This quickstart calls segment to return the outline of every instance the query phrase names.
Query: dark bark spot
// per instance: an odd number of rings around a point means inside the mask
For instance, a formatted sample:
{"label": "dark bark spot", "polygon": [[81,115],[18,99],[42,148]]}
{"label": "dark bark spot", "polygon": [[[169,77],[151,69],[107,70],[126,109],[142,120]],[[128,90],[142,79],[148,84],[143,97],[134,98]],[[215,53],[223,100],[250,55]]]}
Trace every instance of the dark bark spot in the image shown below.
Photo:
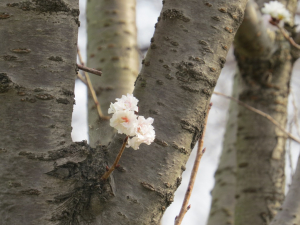
{"label": "dark bark spot", "polygon": [[162,147],[167,147],[170,145],[168,143],[164,141],[157,138],[155,138],[154,142],[159,145],[164,146]]}
{"label": "dark bark spot", "polygon": [[233,33],[233,29],[231,28],[226,26],[224,29],[229,33]]}
{"label": "dark bark spot", "polygon": [[41,191],[40,191],[36,189],[30,189],[26,190],[20,191],[21,194],[26,195],[36,195],[37,196],[41,194]]}
{"label": "dark bark spot", "polygon": [[17,57],[12,55],[4,55],[2,58],[6,61],[13,61],[17,60]]}
{"label": "dark bark spot", "polygon": [[162,16],[163,20],[172,19],[170,20],[175,19],[181,20],[185,22],[189,22],[191,20],[188,17],[184,16],[182,12],[175,9],[169,9],[165,10],[162,14]]}
{"label": "dark bark spot", "polygon": [[50,100],[54,99],[54,96],[53,96],[49,94],[38,94],[36,95],[35,96],[35,97],[41,100]]}
{"label": "dark bark spot", "polygon": [[56,56],[52,56],[48,58],[49,60],[53,61],[57,61],[57,62],[61,61],[62,62],[63,61],[62,57]]}
{"label": "dark bark spot", "polygon": [[150,114],[157,115],[159,114],[158,111],[150,109],[149,112]]}
{"label": "dark bark spot", "polygon": [[155,191],[155,188],[150,184],[146,182],[141,182],[141,185],[146,189],[150,190],[151,191]]}
{"label": "dark bark spot", "polygon": [[237,166],[240,168],[244,168],[248,166],[248,163],[246,162],[242,163],[241,163]]}
{"label": "dark bark spot", "polygon": [[217,21],[220,21],[220,18],[217,16],[214,16],[211,18]]}
{"label": "dark bark spot", "polygon": [[51,13],[56,12],[67,12],[71,14],[72,16],[77,17],[79,14],[79,10],[77,9],[72,9],[62,0],[34,0],[30,1],[29,0],[25,1],[22,1],[18,3],[11,3],[7,4],[7,6],[12,7],[17,7],[25,11],[29,11],[31,10],[41,12],[47,12]]}
{"label": "dark bark spot", "polygon": [[18,48],[16,49],[10,50],[15,53],[19,53],[24,54],[25,53],[29,53],[32,51],[30,49],[24,48]]}
{"label": "dark bark spot", "polygon": [[64,95],[69,96],[74,96],[74,92],[63,88],[61,91]]}
{"label": "dark bark spot", "polygon": [[7,19],[11,17],[8,13],[0,13],[0,19]]}
{"label": "dark bark spot", "polygon": [[9,91],[13,86],[13,82],[11,80],[7,75],[6,73],[0,73],[0,93],[4,93]]}
{"label": "dark bark spot", "polygon": [[68,99],[64,98],[60,98],[56,99],[57,102],[61,104],[69,104],[70,103]]}
{"label": "dark bark spot", "polygon": [[206,41],[202,40],[201,41],[200,39],[199,44],[207,46],[208,44]]}
{"label": "dark bark spot", "polygon": [[156,49],[157,47],[157,45],[153,43],[150,45],[151,50],[152,49]]}
{"label": "dark bark spot", "polygon": [[180,87],[185,90],[192,93],[199,93],[199,90],[197,89],[195,89],[189,86],[183,85],[180,86]]}
{"label": "dark bark spot", "polygon": [[226,13],[227,12],[227,8],[219,8],[218,10],[223,13]]}
{"label": "dark bark spot", "polygon": [[178,146],[174,141],[171,146],[176,149],[180,151],[178,152],[180,152],[186,155],[187,153],[188,155],[188,151],[183,147]]}

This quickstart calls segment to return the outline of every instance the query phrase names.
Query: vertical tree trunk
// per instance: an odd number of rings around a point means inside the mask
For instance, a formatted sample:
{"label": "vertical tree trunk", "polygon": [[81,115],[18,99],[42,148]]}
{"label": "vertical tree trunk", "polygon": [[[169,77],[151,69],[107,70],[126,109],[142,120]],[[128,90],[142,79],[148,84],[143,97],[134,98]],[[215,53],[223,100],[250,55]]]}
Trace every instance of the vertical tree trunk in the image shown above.
{"label": "vertical tree trunk", "polygon": [[[261,225],[268,224],[272,219],[279,209],[283,201],[284,197],[285,175],[284,177],[285,153],[285,143],[286,137],[279,129],[270,122],[264,118],[243,107],[239,107],[238,124],[237,143],[236,147],[237,153],[237,186],[235,216],[235,225],[250,224]],[[293,61],[289,44],[278,31],[271,35],[268,34],[261,21],[260,12],[253,6],[253,10],[249,10],[244,22],[237,34],[235,41],[235,53],[241,75],[240,84],[241,91],[239,96],[239,100],[270,115],[284,127],[286,125],[287,113],[287,105],[289,90],[289,85]],[[296,2],[289,2],[289,8],[295,7]],[[251,40],[255,40],[254,44]]]}
{"label": "vertical tree trunk", "polygon": [[[285,181],[284,171],[285,159],[285,134],[266,119],[240,106],[238,118],[237,153],[237,188],[235,218],[235,225],[239,225],[244,224],[250,221],[254,224],[261,225],[269,223],[283,202]],[[243,56],[237,55],[242,80],[240,84],[242,90],[239,99],[245,103],[270,115],[284,127],[286,126],[287,108],[287,102],[288,98],[290,77],[292,66],[291,58],[289,54],[289,48],[282,47],[269,59],[252,59],[248,58],[242,60]]]}
{"label": "vertical tree trunk", "polygon": [[19,224],[29,225],[52,224],[57,223],[50,221],[53,212],[57,206],[49,202],[55,195],[66,190],[69,186],[57,179],[45,174],[53,169],[53,162],[54,154],[50,157],[47,152],[63,148],[71,143],[71,117],[74,100],[73,92],[76,66],[75,61],[76,54],[78,19],[79,12],[77,1],[73,0],[66,2],[60,0],[56,1],[21,1],[1,0],[0,5],[0,105],[0,155],[1,159],[0,168],[0,224],[6,225]]}
{"label": "vertical tree trunk", "polygon": [[[233,224],[234,220],[235,199],[236,189],[235,190],[236,182],[236,146],[237,125],[238,107],[237,102],[231,101],[229,106],[228,119],[225,132],[223,146],[218,168],[215,174],[215,185],[212,191],[212,203],[211,207],[208,221],[207,225],[226,225]],[[237,98],[239,94],[239,88],[238,84],[239,74],[234,75],[234,80],[232,92],[232,97]]]}
{"label": "vertical tree trunk", "polygon": [[[103,113],[108,116],[107,111],[111,102],[115,102],[115,98],[119,98],[124,94],[132,92],[139,68],[139,59],[137,43],[136,17],[135,8],[136,0],[109,0],[89,0],[87,4],[88,46],[87,50],[88,66],[101,70],[103,74],[101,78],[91,75],[92,82],[99,100]],[[89,113],[88,117],[90,144],[94,145],[98,143],[105,144],[111,141],[114,134],[114,129],[109,126],[109,121],[105,120],[100,120],[92,97],[89,95],[88,109]]]}
{"label": "vertical tree trunk", "polygon": [[[174,0],[165,2],[157,24],[154,36],[151,40],[151,46],[143,63],[143,67],[135,86],[134,95],[140,100],[139,105],[140,114],[146,117],[150,116],[154,118],[154,125],[156,132],[156,141],[149,146],[142,145],[139,151],[128,149],[124,152],[120,164],[125,172],[115,171],[110,179],[115,187],[115,197],[102,208],[97,219],[98,223],[107,224],[158,224],[165,209],[173,200],[173,194],[180,183],[182,170],[192,149],[202,133],[206,109],[218,77],[223,66],[228,49],[236,31],[242,21],[246,1],[232,1],[225,3],[221,1],[214,1],[214,3]],[[109,147],[109,163],[112,163],[120,147],[120,136],[116,136]]]}

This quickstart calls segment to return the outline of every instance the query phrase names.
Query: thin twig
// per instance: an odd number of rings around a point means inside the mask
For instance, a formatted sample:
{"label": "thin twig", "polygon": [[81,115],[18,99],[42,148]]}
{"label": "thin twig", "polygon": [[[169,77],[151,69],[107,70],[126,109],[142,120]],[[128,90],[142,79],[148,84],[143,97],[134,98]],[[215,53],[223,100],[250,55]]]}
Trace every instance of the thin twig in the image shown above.
{"label": "thin twig", "polygon": [[282,28],[279,24],[275,23],[273,23],[275,24],[271,23],[276,26],[283,35],[284,36],[286,40],[288,40],[290,44],[299,50],[300,50],[300,45],[297,44],[292,37],[289,36],[287,32],[286,32],[284,28]]}
{"label": "thin twig", "polygon": [[84,65],[77,64],[78,68],[79,69],[84,71],[87,72],[100,76],[102,75],[102,72],[98,70],[91,68],[83,66]]}
{"label": "thin twig", "polygon": [[293,90],[291,88],[291,92],[293,99],[292,97],[292,102],[294,109],[294,120],[295,122],[297,135],[300,137],[300,131],[298,117],[298,108],[296,104],[295,97]]}
{"label": "thin twig", "polygon": [[[291,182],[293,177],[294,171],[292,160],[291,144],[291,139],[289,139],[288,142],[287,155],[288,153],[288,160],[291,171]],[[289,130],[290,134],[292,132],[292,128],[293,122],[294,119],[292,119],[289,125]]]}
{"label": "thin twig", "polygon": [[118,164],[119,161],[126,146],[129,136],[126,136],[124,140],[121,148],[113,164],[109,170],[105,172],[105,173],[101,178],[102,180],[106,180],[115,169]]}
{"label": "thin twig", "polygon": [[87,85],[87,83],[84,77],[83,77],[78,71],[77,76],[79,79],[80,80],[85,84]]}
{"label": "thin twig", "polygon": [[190,204],[188,207],[188,205],[191,195],[194,185],[196,178],[197,173],[201,159],[203,155],[205,152],[205,147],[203,150],[203,145],[204,141],[203,138],[205,133],[207,121],[208,119],[208,115],[212,105],[212,103],[211,102],[207,110],[206,117],[204,125],[204,129],[202,135],[199,140],[198,145],[197,153],[193,167],[191,174],[190,179],[187,190],[185,194],[184,200],[179,214],[175,219],[175,225],[180,225],[186,213],[190,208]]}
{"label": "thin twig", "polygon": [[[107,120],[110,118],[108,117],[103,115],[99,102],[96,95],[95,91],[93,87],[89,76],[87,72],[84,72],[85,77],[86,79],[86,83],[91,93],[91,94],[96,106],[98,114],[100,118],[100,119]],[[84,64],[79,48],[77,46],[77,51],[79,59],[81,65],[85,65]]]}
{"label": "thin twig", "polygon": [[249,110],[254,112],[264,117],[274,124],[276,126],[282,131],[291,139],[296,142],[300,144],[300,140],[296,137],[287,131],[273,118],[269,115],[259,110],[244,103],[230,96],[228,96],[222,93],[218,92],[214,92],[214,94],[225,97],[226,98],[230,99],[236,102],[240,105],[241,105]]}

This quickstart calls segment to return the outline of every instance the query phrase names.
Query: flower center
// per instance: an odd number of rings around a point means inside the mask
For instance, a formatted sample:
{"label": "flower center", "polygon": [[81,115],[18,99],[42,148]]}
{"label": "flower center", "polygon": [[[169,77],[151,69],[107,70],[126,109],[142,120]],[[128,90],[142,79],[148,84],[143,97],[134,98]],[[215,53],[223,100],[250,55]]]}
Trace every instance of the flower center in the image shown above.
{"label": "flower center", "polygon": [[127,123],[129,122],[129,119],[126,117],[121,117],[122,120]]}

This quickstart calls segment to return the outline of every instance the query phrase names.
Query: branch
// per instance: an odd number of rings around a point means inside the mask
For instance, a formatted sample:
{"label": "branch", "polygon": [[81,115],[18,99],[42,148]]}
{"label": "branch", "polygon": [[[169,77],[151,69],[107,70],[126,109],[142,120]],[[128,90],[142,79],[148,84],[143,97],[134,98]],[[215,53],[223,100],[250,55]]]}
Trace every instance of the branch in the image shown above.
{"label": "branch", "polygon": [[189,201],[194,185],[196,178],[197,173],[201,159],[203,155],[205,152],[205,147],[203,150],[203,142],[204,144],[203,138],[205,134],[207,121],[208,119],[208,115],[212,105],[212,103],[210,103],[208,108],[207,110],[206,117],[204,125],[204,129],[202,134],[199,140],[198,145],[197,153],[194,164],[191,174],[189,183],[181,209],[179,214],[175,219],[175,225],[180,225],[187,211],[189,210],[190,206],[188,206]]}
{"label": "branch", "polygon": [[102,180],[106,180],[115,169],[116,168],[121,157],[123,153],[127,143],[129,136],[126,136],[124,140],[120,150],[113,164],[109,170],[101,177]]}
{"label": "branch", "polygon": [[296,137],[287,131],[273,118],[269,115],[259,110],[244,103],[237,99],[219,92],[214,92],[214,94],[227,98],[236,102],[240,105],[248,109],[249,110],[254,112],[264,117],[274,124],[276,126],[282,131],[291,139],[296,142],[300,144],[300,140]]}
{"label": "branch", "polygon": [[87,72],[100,76],[102,75],[102,72],[98,70],[91,68],[89,68],[79,64],[77,64],[78,68],[79,69],[84,71]]}
{"label": "branch", "polygon": [[234,41],[234,45],[237,51],[249,56],[260,56],[264,55],[268,56],[273,51],[274,45],[274,40],[275,39],[271,38],[270,31],[268,32],[263,22],[261,14],[257,5],[253,0],[249,0],[246,7],[244,20],[237,32]]}
{"label": "branch", "polygon": [[[105,116],[104,116],[101,109],[100,104],[98,101],[95,91],[93,87],[89,76],[88,73],[84,72],[85,77],[86,79],[86,83],[91,93],[97,109],[100,119],[107,120],[110,118]],[[83,65],[84,65],[83,60],[79,49],[77,46],[77,51],[79,58],[80,64]]]}
{"label": "branch", "polygon": [[286,30],[277,23],[270,23],[275,26],[276,26],[283,35],[286,40],[289,41],[290,44],[297,49],[300,50],[300,45],[297,44],[292,37],[290,37],[288,33],[287,34]]}

